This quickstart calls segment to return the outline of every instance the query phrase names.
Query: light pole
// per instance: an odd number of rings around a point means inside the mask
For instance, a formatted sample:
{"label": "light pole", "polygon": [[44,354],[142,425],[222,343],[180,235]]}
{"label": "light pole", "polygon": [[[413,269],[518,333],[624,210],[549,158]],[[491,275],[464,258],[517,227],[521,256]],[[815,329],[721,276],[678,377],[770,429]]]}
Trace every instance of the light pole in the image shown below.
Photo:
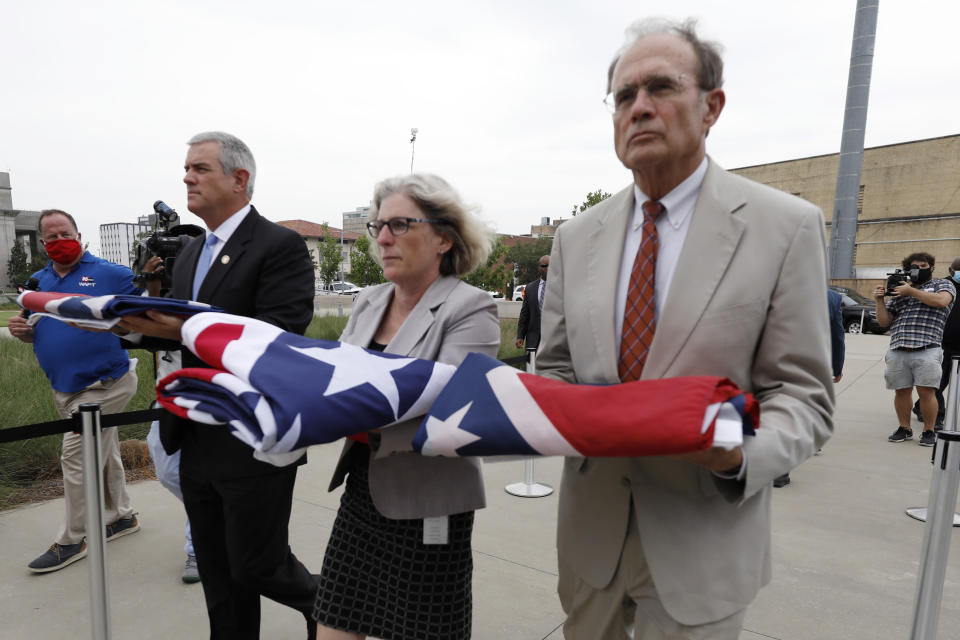
{"label": "light pole", "polygon": [[413,174],[413,169],[416,137],[418,133],[418,128],[410,128],[411,136],[410,140],[411,146],[411,154],[410,173]]}

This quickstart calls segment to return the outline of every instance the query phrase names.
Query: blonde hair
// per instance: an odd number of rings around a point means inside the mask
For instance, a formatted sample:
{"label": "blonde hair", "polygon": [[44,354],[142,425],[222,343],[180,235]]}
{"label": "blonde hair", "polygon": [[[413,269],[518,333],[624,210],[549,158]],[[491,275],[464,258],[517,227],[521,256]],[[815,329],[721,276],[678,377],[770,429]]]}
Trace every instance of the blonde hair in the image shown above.
{"label": "blonde hair", "polygon": [[[478,218],[473,208],[466,205],[455,190],[442,177],[425,173],[399,176],[383,180],[375,186],[369,220],[376,220],[383,200],[396,193],[401,193],[409,197],[428,219],[437,220],[443,224],[434,225],[437,233],[445,234],[453,241],[453,245],[441,258],[440,275],[466,275],[485,262],[492,249],[494,238],[494,231]],[[379,244],[371,242],[371,255],[380,263]]]}

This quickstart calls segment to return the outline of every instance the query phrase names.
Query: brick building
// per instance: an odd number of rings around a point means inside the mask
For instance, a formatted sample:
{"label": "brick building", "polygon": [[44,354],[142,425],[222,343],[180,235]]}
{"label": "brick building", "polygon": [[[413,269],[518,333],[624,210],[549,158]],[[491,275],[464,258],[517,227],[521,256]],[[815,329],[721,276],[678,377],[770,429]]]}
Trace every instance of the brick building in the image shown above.
{"label": "brick building", "polygon": [[[868,148],[864,151],[854,258],[855,280],[835,283],[854,287],[862,293],[870,294],[877,283],[907,255],[916,251],[927,251],[936,257],[935,277],[945,277],[951,260],[960,255],[960,135],[947,136]],[[737,168],[733,172],[811,201],[825,211],[827,243],[830,238],[839,154],[829,154],[760,165]]]}

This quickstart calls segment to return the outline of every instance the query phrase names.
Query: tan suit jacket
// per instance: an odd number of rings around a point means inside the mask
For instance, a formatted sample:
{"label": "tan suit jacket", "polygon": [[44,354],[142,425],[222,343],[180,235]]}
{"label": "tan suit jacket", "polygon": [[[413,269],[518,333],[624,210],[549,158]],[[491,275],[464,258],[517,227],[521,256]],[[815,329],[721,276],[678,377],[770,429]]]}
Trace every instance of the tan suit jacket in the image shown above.
{"label": "tan suit jacket", "polygon": [[[423,457],[412,452],[411,442],[422,419],[418,418],[382,430],[378,437],[371,437],[371,453],[369,483],[373,503],[382,515],[395,519],[411,519],[447,515],[480,509],[486,505],[479,458]],[[488,294],[452,276],[441,276],[428,289],[385,349],[386,353],[424,358],[458,366],[470,351],[497,357],[500,341],[500,329],[496,304]],[[392,299],[394,284],[387,283],[366,289],[359,294],[347,325],[340,337],[341,341],[364,347],[369,346]],[[333,489],[343,482],[346,473],[345,456],[355,442],[347,439],[329,488]]]}
{"label": "tan suit jacket", "polygon": [[[716,621],[746,607],[770,577],[770,493],[772,480],[811,456],[832,434],[833,394],[826,292],[823,213],[812,204],[726,172],[710,161],[643,372],[643,379],[698,375],[727,376],[761,401],[760,429],[745,444],[746,480],[722,480],[699,466],[663,458],[566,459],[559,499],[558,548],[560,559],[588,584],[602,589],[614,576],[627,528],[632,496],[639,534],[655,587],[667,612],[681,623],[693,625]],[[559,228],[553,247],[537,365],[540,374],[578,383],[614,383],[618,381],[614,326],[614,302],[626,228],[635,204],[632,185]]]}

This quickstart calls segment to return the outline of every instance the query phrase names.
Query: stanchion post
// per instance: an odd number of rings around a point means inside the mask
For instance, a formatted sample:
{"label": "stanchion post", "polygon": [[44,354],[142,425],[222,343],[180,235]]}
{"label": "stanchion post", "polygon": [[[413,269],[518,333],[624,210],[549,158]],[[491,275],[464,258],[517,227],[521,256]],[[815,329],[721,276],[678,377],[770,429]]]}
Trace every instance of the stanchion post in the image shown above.
{"label": "stanchion post", "polygon": [[83,478],[85,502],[86,538],[88,550],[88,560],[92,634],[93,640],[110,640],[109,605],[105,553],[105,526],[103,514],[104,495],[101,453],[100,405],[96,403],[86,403],[79,406],[82,425]]}
{"label": "stanchion post", "polygon": [[[524,461],[524,482],[507,484],[505,491],[512,495],[520,497],[544,497],[553,493],[553,488],[549,485],[535,482],[534,463],[534,458],[529,458]],[[527,372],[531,374],[536,374],[536,348],[527,348]]]}
{"label": "stanchion post", "polygon": [[944,428],[938,435],[937,444],[933,455],[934,461],[927,511],[927,518],[921,555],[911,633],[911,640],[934,640],[936,636],[949,551],[949,547],[960,478],[960,433],[957,429],[958,391],[960,357],[952,357],[950,369],[950,379]]}

